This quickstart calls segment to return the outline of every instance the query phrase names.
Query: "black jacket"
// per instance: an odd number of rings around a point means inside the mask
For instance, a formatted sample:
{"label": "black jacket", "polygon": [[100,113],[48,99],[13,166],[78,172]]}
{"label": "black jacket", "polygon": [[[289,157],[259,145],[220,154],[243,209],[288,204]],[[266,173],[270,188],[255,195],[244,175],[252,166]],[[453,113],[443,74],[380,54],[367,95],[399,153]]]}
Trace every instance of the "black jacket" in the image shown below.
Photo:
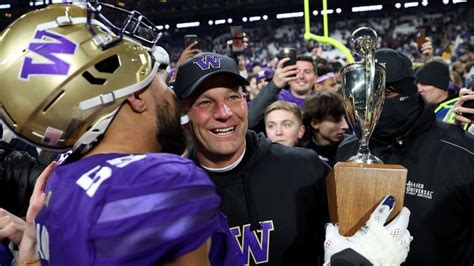
{"label": "black jacket", "polygon": [[261,90],[249,104],[248,119],[248,123],[249,129],[257,132],[257,133],[261,132],[265,132],[264,114],[267,107],[274,102],[277,101],[281,88],[278,88],[272,80],[265,86]]}
{"label": "black jacket", "polygon": [[[474,265],[474,140],[472,135],[467,134],[460,128],[436,120],[435,115],[431,107],[425,105],[415,124],[401,136],[391,143],[385,143],[375,137],[371,138],[370,143],[371,152],[378,157],[385,163],[402,165],[408,169],[405,204],[411,211],[409,229],[414,239],[405,265]],[[357,140],[354,136],[343,141],[336,157],[337,161],[345,160],[357,152]]]}
{"label": "black jacket", "polygon": [[[317,265],[323,261],[322,254],[324,235],[324,225],[327,220],[327,208],[324,178],[326,177],[328,169],[313,151],[301,148],[289,148],[279,144],[272,143],[262,135],[249,130],[246,137],[247,146],[243,160],[236,168],[224,173],[218,173],[208,172],[217,187],[217,191],[221,198],[221,210],[227,216],[231,231],[238,241],[244,257],[244,263],[249,259],[250,265],[254,265],[256,261],[269,265]],[[258,227],[259,223],[263,230],[252,232],[252,228]],[[191,152],[191,159],[196,160]]]}
{"label": "black jacket", "polygon": [[21,217],[25,216],[29,204],[29,200],[33,190],[36,179],[45,167],[45,165],[39,163],[37,159],[28,154],[28,152],[15,150],[13,146],[0,140],[0,207],[5,209],[15,215]]}

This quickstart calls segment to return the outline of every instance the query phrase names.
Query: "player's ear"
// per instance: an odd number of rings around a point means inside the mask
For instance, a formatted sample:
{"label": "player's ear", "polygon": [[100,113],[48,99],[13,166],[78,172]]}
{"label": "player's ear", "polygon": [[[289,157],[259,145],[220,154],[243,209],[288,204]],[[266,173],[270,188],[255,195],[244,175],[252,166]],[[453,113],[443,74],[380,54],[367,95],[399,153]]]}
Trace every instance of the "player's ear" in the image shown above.
{"label": "player's ear", "polygon": [[142,90],[142,91],[137,92],[128,96],[127,101],[129,104],[132,110],[139,113],[144,112],[146,109],[146,104],[144,100],[142,98],[143,95],[141,94],[145,91]]}

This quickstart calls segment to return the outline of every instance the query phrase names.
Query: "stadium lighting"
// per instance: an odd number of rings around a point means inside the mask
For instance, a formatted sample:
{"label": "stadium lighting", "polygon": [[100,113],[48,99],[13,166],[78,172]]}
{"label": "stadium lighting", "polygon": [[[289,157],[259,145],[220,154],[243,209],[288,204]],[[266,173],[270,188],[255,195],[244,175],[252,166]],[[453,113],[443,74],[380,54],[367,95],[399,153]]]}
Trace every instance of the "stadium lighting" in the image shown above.
{"label": "stadium lighting", "polygon": [[466,0],[453,0],[453,4],[461,3],[465,3],[468,1]]}
{"label": "stadium lighting", "polygon": [[268,20],[268,15],[264,15],[262,16],[263,20]]}
{"label": "stadium lighting", "polygon": [[158,25],[157,27],[159,30],[163,30],[164,27],[162,25]]}
{"label": "stadium lighting", "polygon": [[213,25],[215,23],[211,20],[209,20],[208,23],[209,25]]}
{"label": "stadium lighting", "polygon": [[243,17],[242,20],[243,22],[247,22],[248,20],[248,18],[247,17]]}
{"label": "stadium lighting", "polygon": [[[381,5],[371,5],[369,6],[362,6],[352,7],[352,12],[362,12],[373,11],[380,10],[384,7]],[[397,4],[399,4],[398,2]]]}
{"label": "stadium lighting", "polygon": [[226,20],[224,19],[218,19],[220,20],[215,20],[214,24],[216,25],[225,24],[226,22]]}
{"label": "stadium lighting", "polygon": [[290,13],[281,13],[276,15],[276,18],[279,19],[294,18],[299,17],[303,17],[304,15],[304,13],[302,12],[292,12]]}
{"label": "stadium lighting", "polygon": [[396,3],[395,6],[397,9],[401,8],[401,4],[400,3]]}
{"label": "stadium lighting", "polygon": [[427,6],[428,5],[428,1],[427,0],[423,0],[422,3],[423,6]]}
{"label": "stadium lighting", "polygon": [[404,8],[407,8],[416,7],[420,4],[417,2],[407,2],[405,3],[404,4]]}
{"label": "stadium lighting", "polygon": [[234,21],[233,20],[232,18],[228,18],[227,21],[228,24],[230,24]]}
{"label": "stadium lighting", "polygon": [[0,9],[8,9],[12,6],[10,4],[0,4]]}
{"label": "stadium lighting", "polygon": [[46,3],[43,1],[30,1],[29,4],[31,6],[43,5]]}
{"label": "stadium lighting", "polygon": [[169,24],[166,24],[164,28],[167,30],[170,28]]}
{"label": "stadium lighting", "polygon": [[[188,22],[180,23],[176,24],[176,28],[181,29],[179,28],[183,28],[198,27],[200,24],[200,22],[196,21],[197,22]],[[224,22],[225,24],[225,19]]]}
{"label": "stadium lighting", "polygon": [[321,10],[321,15],[329,14],[333,14],[334,12],[334,10],[332,9],[328,9],[325,11],[326,10]]}
{"label": "stadium lighting", "polygon": [[253,16],[249,18],[249,20],[250,22],[257,21],[261,20],[261,17],[259,16]]}
{"label": "stadium lighting", "polygon": [[320,13],[316,10],[315,10],[311,13],[315,16],[316,16]]}
{"label": "stadium lighting", "polygon": [[337,14],[339,14],[343,11],[342,10],[341,8],[337,8],[336,11]]}

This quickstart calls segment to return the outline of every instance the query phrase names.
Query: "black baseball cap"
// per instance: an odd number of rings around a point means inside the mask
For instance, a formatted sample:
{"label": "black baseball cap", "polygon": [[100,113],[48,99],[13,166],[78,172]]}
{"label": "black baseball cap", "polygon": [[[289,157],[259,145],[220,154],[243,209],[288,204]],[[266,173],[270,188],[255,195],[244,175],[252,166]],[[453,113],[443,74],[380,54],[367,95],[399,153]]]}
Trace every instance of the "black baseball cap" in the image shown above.
{"label": "black baseball cap", "polygon": [[177,96],[181,99],[186,98],[197,92],[205,80],[217,75],[226,75],[238,82],[239,84],[244,86],[249,84],[247,80],[240,75],[237,63],[231,57],[209,52],[202,52],[187,60],[179,67],[173,88]]}
{"label": "black baseball cap", "polygon": [[377,61],[377,63],[384,63],[386,71],[386,83],[393,83],[401,80],[407,78],[415,78],[414,74],[413,67],[411,60],[406,56],[399,52],[389,48],[383,48],[375,51],[375,58]]}

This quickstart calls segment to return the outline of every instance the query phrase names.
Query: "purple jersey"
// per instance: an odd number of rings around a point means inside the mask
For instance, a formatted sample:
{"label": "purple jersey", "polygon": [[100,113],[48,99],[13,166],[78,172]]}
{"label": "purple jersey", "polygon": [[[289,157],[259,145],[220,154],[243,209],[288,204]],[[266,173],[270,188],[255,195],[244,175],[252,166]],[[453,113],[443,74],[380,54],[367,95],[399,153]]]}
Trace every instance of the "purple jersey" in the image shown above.
{"label": "purple jersey", "polygon": [[195,166],[190,160],[169,154],[145,154],[139,155],[99,154],[69,164],[57,166],[48,182],[45,190],[47,197],[45,206],[36,217],[36,227],[38,243],[38,249],[43,265],[152,265],[168,262],[192,251],[203,244],[208,238],[213,237],[210,257],[212,265],[235,265],[237,260],[230,237],[226,220],[219,210],[220,199],[216,193],[214,186],[205,172]]}
{"label": "purple jersey", "polygon": [[293,95],[290,90],[281,90],[281,91],[278,96],[278,100],[280,100],[295,103],[299,108],[299,109],[303,110],[304,104],[304,99],[298,98]]}

